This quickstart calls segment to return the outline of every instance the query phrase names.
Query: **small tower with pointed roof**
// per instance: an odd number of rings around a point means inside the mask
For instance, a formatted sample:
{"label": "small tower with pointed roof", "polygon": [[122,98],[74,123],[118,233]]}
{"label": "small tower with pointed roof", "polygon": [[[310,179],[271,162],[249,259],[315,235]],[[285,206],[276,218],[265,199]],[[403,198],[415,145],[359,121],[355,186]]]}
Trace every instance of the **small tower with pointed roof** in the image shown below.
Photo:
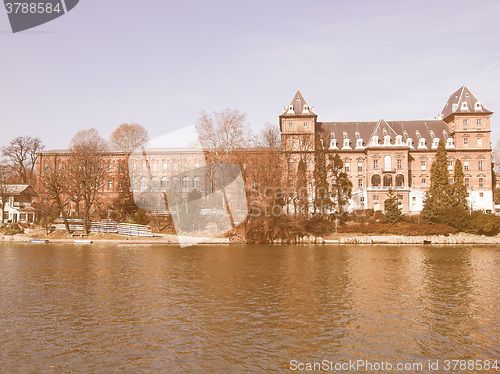
{"label": "small tower with pointed roof", "polygon": [[282,142],[284,149],[292,151],[310,151],[314,150],[316,123],[317,116],[314,112],[314,107],[310,107],[299,90],[298,89],[289,105],[283,108],[283,112],[280,116],[280,126],[282,137]]}
{"label": "small tower with pointed roof", "polygon": [[451,95],[441,114],[442,119],[447,123],[452,137],[454,138],[456,149],[479,149],[481,150],[490,149],[490,117],[492,112],[487,109],[484,104],[479,101],[465,85]]}

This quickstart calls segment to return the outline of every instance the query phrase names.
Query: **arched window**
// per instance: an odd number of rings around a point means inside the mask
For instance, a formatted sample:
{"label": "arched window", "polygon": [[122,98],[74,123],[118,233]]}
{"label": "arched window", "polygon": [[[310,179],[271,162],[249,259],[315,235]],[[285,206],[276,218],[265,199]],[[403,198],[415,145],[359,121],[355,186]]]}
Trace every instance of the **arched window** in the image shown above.
{"label": "arched window", "polygon": [[193,182],[193,189],[199,191],[201,191],[201,178],[199,177],[194,177]]}
{"label": "arched window", "polygon": [[395,180],[396,188],[403,188],[404,186],[404,176],[400,174],[396,176]]}
{"label": "arched window", "polygon": [[392,176],[389,174],[387,174],[384,176],[383,183],[384,188],[388,188],[392,187]]}
{"label": "arched window", "polygon": [[140,190],[142,191],[146,191],[148,187],[147,184],[147,179],[144,177],[143,176],[140,180]]}
{"label": "arched window", "polygon": [[384,158],[384,169],[387,170],[391,170],[392,168],[392,163],[391,156],[387,155]]}
{"label": "arched window", "polygon": [[180,186],[179,179],[178,177],[173,177],[172,180],[172,185],[173,189],[177,189],[178,190]]}
{"label": "arched window", "polygon": [[381,177],[378,175],[373,175],[371,181],[372,183],[372,187],[379,188],[381,183]]}
{"label": "arched window", "polygon": [[161,188],[164,192],[165,191],[168,189],[168,180],[169,182],[168,178],[164,176],[164,177],[161,178]]}
{"label": "arched window", "polygon": [[185,192],[189,192],[190,190],[190,178],[188,177],[184,177],[182,180],[182,191]]}
{"label": "arched window", "polygon": [[158,179],[156,177],[152,177],[151,180],[151,192],[157,192],[158,190]]}

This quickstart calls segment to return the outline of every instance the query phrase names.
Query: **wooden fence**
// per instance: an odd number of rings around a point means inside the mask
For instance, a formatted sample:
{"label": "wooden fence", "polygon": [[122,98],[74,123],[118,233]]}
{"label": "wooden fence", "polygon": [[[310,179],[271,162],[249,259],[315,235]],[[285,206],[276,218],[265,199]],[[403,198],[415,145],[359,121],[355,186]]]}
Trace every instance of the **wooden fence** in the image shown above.
{"label": "wooden fence", "polygon": [[[136,224],[120,223],[105,220],[107,221],[92,221],[90,227],[90,232],[95,233],[111,233],[130,236],[150,237],[154,236],[151,230],[148,226]],[[68,219],[70,230],[73,232],[83,232],[83,220],[79,219]],[[65,226],[62,219],[57,219],[53,227],[57,230],[65,230]]]}

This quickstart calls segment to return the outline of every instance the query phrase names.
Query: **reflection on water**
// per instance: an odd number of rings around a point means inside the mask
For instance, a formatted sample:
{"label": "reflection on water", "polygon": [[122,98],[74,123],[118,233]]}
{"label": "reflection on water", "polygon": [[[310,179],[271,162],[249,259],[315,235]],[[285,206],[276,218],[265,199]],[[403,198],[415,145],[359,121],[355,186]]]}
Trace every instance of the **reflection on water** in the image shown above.
{"label": "reflection on water", "polygon": [[309,362],[326,359],[337,361],[357,360],[426,362],[432,358],[500,359],[500,250],[490,247],[278,246],[239,246],[178,248],[159,246],[80,246],[36,245],[0,245],[0,359],[2,372],[153,372],[289,372],[290,360]]}

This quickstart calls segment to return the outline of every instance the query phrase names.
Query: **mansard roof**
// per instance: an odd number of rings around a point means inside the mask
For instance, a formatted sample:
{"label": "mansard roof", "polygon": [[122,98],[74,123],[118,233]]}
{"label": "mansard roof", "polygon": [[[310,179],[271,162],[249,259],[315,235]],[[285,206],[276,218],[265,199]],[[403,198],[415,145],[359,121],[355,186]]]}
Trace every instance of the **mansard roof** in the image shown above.
{"label": "mansard roof", "polygon": [[388,135],[393,139],[398,135],[403,136],[403,142],[407,138],[411,138],[415,141],[422,137],[429,141],[436,137],[445,140],[449,137],[449,132],[447,124],[442,120],[426,120],[404,121],[387,121],[380,119],[379,121],[373,122],[317,122],[317,132],[327,134],[334,133],[336,139],[342,139],[345,133],[352,141],[358,137],[363,139],[364,144],[368,144],[374,135],[378,136],[379,140],[383,140],[384,135]]}
{"label": "mansard roof", "polygon": [[465,85],[464,85],[451,95],[448,101],[442,111],[442,118],[445,119],[453,114],[467,114],[474,113],[489,114],[493,113],[487,109],[486,109],[485,105],[480,102]]}
{"label": "mansard roof", "polygon": [[317,116],[314,112],[314,107],[309,106],[303,96],[299,89],[298,89],[293,98],[288,106],[283,108],[283,112],[281,116],[312,116],[310,115]]}

